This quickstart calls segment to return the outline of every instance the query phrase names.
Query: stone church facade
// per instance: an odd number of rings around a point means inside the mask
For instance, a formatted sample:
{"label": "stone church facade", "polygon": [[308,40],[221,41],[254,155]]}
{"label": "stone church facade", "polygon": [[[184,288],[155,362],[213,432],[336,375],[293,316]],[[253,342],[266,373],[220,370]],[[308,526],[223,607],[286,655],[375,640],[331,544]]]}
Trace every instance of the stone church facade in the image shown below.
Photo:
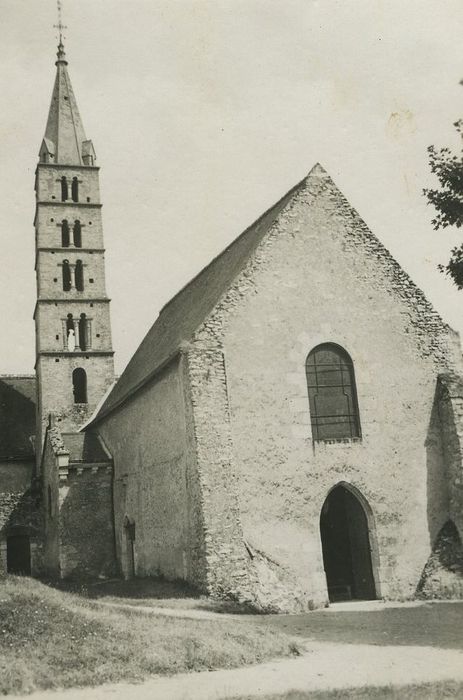
{"label": "stone church facade", "polygon": [[[32,572],[56,576],[158,576],[186,580],[208,593],[250,602],[264,610],[303,611],[336,600],[363,598],[410,598],[416,595],[460,595],[463,591],[461,536],[463,532],[463,372],[460,341],[372,233],[319,165],[219,255],[166,305],[116,383],[113,374],[109,305],[104,286],[104,253],[95,151],[85,136],[60,45],[55,89],[37,171],[37,393],[36,466],[31,470],[33,455],[25,426],[17,442],[27,446],[32,487],[28,532],[36,550]],[[20,454],[0,468],[0,548],[13,534],[15,517],[4,505]]]}

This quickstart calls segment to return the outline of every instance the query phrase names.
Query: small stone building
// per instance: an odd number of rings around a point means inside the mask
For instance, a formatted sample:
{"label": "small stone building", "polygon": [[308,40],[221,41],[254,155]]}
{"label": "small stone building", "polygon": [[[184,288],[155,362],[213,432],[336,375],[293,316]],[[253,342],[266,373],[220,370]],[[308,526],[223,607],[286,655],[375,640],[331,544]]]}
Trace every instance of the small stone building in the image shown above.
{"label": "small stone building", "polygon": [[248,601],[266,610],[303,611],[337,600],[463,595],[463,371],[460,341],[355,212],[320,164],[230,245],[165,306],[116,384],[114,378],[109,301],[105,288],[104,243],[96,150],[85,134],[68,74],[64,46],[59,42],[55,85],[36,172],[36,377],[0,377],[0,570],[61,577],[156,576],[186,580],[207,593]]}
{"label": "small stone building", "polygon": [[4,571],[26,574],[36,573],[39,567],[43,524],[41,520],[40,497],[40,486],[34,478],[35,455],[34,446],[36,408],[36,380],[34,375],[26,376],[0,376],[0,574]]}

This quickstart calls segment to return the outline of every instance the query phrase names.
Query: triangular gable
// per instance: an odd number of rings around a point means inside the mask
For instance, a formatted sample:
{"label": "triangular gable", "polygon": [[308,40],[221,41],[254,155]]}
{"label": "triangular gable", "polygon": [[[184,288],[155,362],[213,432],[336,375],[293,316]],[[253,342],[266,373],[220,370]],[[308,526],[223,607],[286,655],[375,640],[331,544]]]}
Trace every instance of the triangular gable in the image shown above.
{"label": "triangular gable", "polygon": [[251,226],[247,229],[163,307],[158,318],[145,337],[92,422],[96,422],[111,411],[153,376],[178,352],[182,345],[190,340],[244,269],[259,245],[277,222],[283,211],[302,195],[310,194],[310,201],[326,190],[339,203],[339,207],[348,209],[351,232],[374,248],[390,280],[391,290],[400,294],[415,310],[419,307],[422,314],[431,315],[441,326],[446,327],[421,290],[418,289],[389,252],[374,235],[347,201],[323,168],[318,163],[310,173]]}

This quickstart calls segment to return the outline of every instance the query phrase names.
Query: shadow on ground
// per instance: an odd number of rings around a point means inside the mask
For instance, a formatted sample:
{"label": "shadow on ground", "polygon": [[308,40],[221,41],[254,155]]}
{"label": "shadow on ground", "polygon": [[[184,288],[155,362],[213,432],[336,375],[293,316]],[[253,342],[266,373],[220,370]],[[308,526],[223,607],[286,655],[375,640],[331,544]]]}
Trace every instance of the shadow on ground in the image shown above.
{"label": "shadow on ground", "polygon": [[406,607],[388,608],[371,611],[338,611],[332,610],[316,611],[302,615],[271,615],[260,619],[260,623],[268,625],[294,635],[298,635],[312,640],[336,643],[386,645],[428,646],[440,648],[463,649],[463,602],[450,602],[428,603],[415,607]]}
{"label": "shadow on ground", "polygon": [[93,600],[137,606],[201,610],[211,612],[233,614],[255,614],[259,613],[252,606],[231,600],[214,599],[204,595],[194,587],[183,581],[169,581],[162,578],[146,577],[127,580],[118,579],[106,580],[83,580],[47,581],[49,585]]}

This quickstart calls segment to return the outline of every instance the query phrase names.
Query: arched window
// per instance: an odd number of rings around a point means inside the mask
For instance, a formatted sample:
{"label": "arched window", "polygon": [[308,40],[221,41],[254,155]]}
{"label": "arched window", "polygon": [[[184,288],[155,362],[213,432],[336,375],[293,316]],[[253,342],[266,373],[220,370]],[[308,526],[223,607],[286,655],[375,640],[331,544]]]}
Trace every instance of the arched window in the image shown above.
{"label": "arched window", "polygon": [[62,201],[66,201],[68,198],[68,186],[67,179],[64,175],[61,178],[61,197]]}
{"label": "arched window", "polygon": [[74,399],[74,403],[87,403],[87,376],[85,370],[82,368],[76,368],[72,374],[73,389]]}
{"label": "arched window", "polygon": [[77,202],[79,201],[79,193],[78,191],[79,187],[79,183],[77,177],[73,177],[71,187],[72,201]]}
{"label": "arched window", "polygon": [[306,372],[311,416],[312,434],[314,440],[329,440],[359,438],[361,434],[353,363],[347,352],[339,346],[328,343],[316,347],[309,354],[306,361]]}
{"label": "arched window", "polygon": [[81,224],[79,220],[74,221],[73,232],[73,242],[75,247],[82,247],[82,245]]}
{"label": "arched window", "polygon": [[85,313],[81,313],[79,321],[79,345],[81,350],[86,350],[88,346],[87,320]]}
{"label": "arched window", "polygon": [[83,269],[83,265],[81,260],[77,260],[76,262],[75,271],[75,282],[76,290],[79,291],[83,291],[84,289]]}
{"label": "arched window", "polygon": [[69,291],[72,285],[71,280],[71,271],[70,266],[68,260],[64,260],[62,266],[62,271],[63,291]]}
{"label": "arched window", "polygon": [[68,221],[66,219],[62,221],[61,226],[62,247],[69,247],[70,243],[70,234]]}

